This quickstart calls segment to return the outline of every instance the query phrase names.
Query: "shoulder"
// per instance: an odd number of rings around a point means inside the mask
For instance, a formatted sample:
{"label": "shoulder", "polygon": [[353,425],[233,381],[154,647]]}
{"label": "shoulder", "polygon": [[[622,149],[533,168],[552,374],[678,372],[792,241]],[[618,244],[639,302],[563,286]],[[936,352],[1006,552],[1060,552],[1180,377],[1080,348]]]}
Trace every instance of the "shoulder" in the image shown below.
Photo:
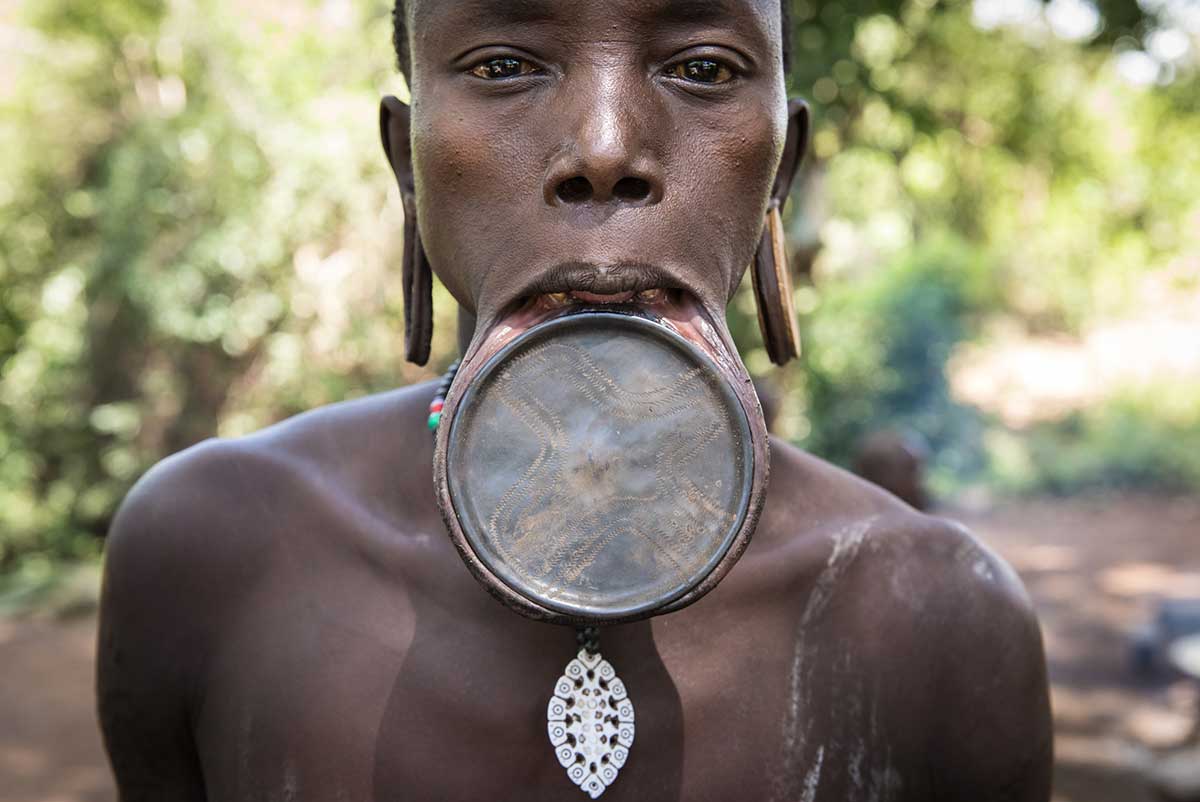
{"label": "shoulder", "polygon": [[786,444],[773,442],[770,490],[762,521],[768,538],[779,547],[804,550],[803,579],[835,568],[846,581],[868,583],[878,591],[859,598],[879,600],[880,607],[899,615],[930,617],[947,624],[942,613],[953,611],[957,620],[979,609],[991,615],[1002,610],[1016,620],[1035,624],[1032,607],[1019,578],[1007,563],[958,522],[918,511],[880,488],[848,472]]}
{"label": "shoulder", "polygon": [[201,776],[191,743],[191,712],[198,707],[206,659],[221,623],[243,590],[252,587],[263,551],[241,525],[250,517],[237,484],[272,460],[272,456],[238,441],[208,441],[159,463],[136,484],[121,506],[106,539],[104,579],[100,607],[96,687],[100,725],[122,799],[152,798],[166,794],[190,800]]}
{"label": "shoulder", "polygon": [[1049,799],[1053,741],[1047,672],[1041,633],[1031,601],[1013,568],[959,524],[923,515],[880,534],[879,580],[885,576],[891,588],[888,610],[880,616],[892,632],[911,633],[911,642],[884,650],[893,661],[908,659],[911,672],[923,672],[928,690],[928,713],[925,728],[929,766],[937,789],[948,798],[1040,802]]}
{"label": "shoulder", "polygon": [[[193,643],[198,651],[240,596],[253,591],[281,541],[294,535],[319,508],[385,496],[394,501],[398,477],[419,472],[417,456],[430,446],[421,411],[428,402],[428,387],[419,386],[313,410],[243,438],[208,440],[160,462],[138,481],[121,505],[106,540],[102,615],[109,632],[119,625],[131,645],[161,637]],[[375,492],[387,482],[388,493]]]}
{"label": "shoulder", "polygon": [[869,673],[883,672],[885,685],[899,690],[895,699],[912,738],[920,731],[929,769],[948,798],[1039,800],[1047,798],[1051,755],[1051,727],[1044,652],[1034,608],[1018,576],[1006,562],[959,523],[920,512],[858,478],[786,446],[774,449],[772,487],[780,481],[772,526],[785,531],[792,542],[778,546],[800,553],[798,579],[804,589],[795,616],[811,636],[853,645],[856,663]]}
{"label": "shoulder", "polygon": [[422,385],[311,410],[243,438],[207,440],[159,462],[136,483],[119,509],[106,543],[110,559],[127,551],[152,551],[157,558],[176,550],[186,553],[201,548],[209,556],[219,556],[222,548],[249,548],[256,522],[288,511],[286,503],[302,495],[343,486],[353,490],[360,479],[388,471],[394,483],[397,470],[413,467],[413,457],[431,448],[422,423],[429,389]]}
{"label": "shoulder", "polygon": [[[373,503],[401,509],[418,502],[397,492],[398,482],[421,473],[422,449],[429,448],[423,413],[432,389],[427,384],[314,410],[244,438],[206,441],[160,462],[135,485],[122,504],[107,537],[97,656],[97,692],[101,726],[123,795],[138,799],[144,790],[155,799],[176,780],[180,789],[200,787],[190,739],[191,713],[201,705],[208,662],[270,575],[279,555],[300,538],[326,538],[340,520]],[[176,798],[192,798],[181,789]],[[422,486],[430,486],[426,469]]]}
{"label": "shoulder", "polygon": [[161,461],[140,479],[126,497],[118,511],[105,541],[105,575],[107,600],[113,603],[172,602],[185,603],[189,597],[183,593],[209,569],[238,572],[252,568],[257,528],[251,524],[263,512],[258,500],[280,495],[287,486],[299,484],[300,464],[254,437],[233,440],[208,440]]}
{"label": "shoulder", "polygon": [[1043,658],[1040,632],[1032,604],[1016,572],[997,554],[960,523],[918,511],[888,493],[834,466],[792,449],[786,455],[782,479],[789,484],[783,507],[795,523],[789,531],[800,531],[797,544],[807,550],[803,577],[815,587],[838,583],[838,595],[855,600],[839,609],[882,632],[905,633],[907,637],[879,639],[877,648],[887,649],[938,646],[919,657],[934,660],[947,651],[957,667],[990,664],[994,670],[996,660],[1016,668],[1018,663],[1040,670]]}

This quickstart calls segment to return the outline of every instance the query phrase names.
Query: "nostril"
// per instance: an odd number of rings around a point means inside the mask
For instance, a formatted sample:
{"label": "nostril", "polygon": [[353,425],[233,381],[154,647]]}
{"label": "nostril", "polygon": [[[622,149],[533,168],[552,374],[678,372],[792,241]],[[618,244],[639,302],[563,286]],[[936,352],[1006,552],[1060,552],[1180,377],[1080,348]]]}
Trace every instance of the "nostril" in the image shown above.
{"label": "nostril", "polygon": [[614,197],[626,201],[642,201],[650,196],[650,183],[643,179],[631,177],[626,177],[617,181],[613,188]]}
{"label": "nostril", "polygon": [[565,203],[577,203],[589,200],[593,194],[593,188],[589,180],[581,175],[561,181],[556,188],[556,196]]}

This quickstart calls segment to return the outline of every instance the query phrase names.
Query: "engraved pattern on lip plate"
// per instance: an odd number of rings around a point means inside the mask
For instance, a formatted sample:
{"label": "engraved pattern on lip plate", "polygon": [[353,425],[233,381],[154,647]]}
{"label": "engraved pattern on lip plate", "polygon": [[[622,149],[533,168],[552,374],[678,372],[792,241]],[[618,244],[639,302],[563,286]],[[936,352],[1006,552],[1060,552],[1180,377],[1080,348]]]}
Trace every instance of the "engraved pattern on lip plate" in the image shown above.
{"label": "engraved pattern on lip plate", "polygon": [[662,607],[690,591],[721,563],[743,526],[756,475],[748,419],[730,385],[707,358],[679,336],[650,321],[609,312],[588,312],[548,323],[519,337],[490,359],[464,394],[451,423],[446,460],[456,464],[447,481],[455,516],[474,555],[508,589],[546,609],[591,620],[614,620]]}

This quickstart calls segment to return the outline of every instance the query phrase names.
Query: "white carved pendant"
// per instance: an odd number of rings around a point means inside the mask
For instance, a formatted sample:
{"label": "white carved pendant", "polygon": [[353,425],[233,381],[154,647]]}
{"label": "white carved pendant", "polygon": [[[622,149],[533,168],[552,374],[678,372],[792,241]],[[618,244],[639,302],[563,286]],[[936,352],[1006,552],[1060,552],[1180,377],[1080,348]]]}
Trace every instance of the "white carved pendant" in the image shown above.
{"label": "white carved pendant", "polygon": [[634,738],[634,710],[623,683],[616,675],[612,666],[597,653],[590,655],[582,648],[575,659],[571,660],[556,684],[547,712],[549,738],[560,764],[566,769],[568,777],[594,800],[615,780],[625,763]]}

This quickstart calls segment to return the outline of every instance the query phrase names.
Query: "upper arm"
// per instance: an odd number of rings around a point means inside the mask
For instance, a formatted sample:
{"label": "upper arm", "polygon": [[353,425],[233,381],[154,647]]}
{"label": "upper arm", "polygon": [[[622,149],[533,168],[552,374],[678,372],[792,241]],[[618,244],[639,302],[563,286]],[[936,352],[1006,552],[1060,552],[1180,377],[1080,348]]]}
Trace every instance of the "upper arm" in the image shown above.
{"label": "upper arm", "polygon": [[136,485],[120,508],[107,538],[97,654],[97,699],[101,729],[122,800],[149,799],[204,800],[204,782],[191,730],[204,667],[203,656],[212,644],[221,586],[229,579],[214,573],[214,553],[221,549],[212,535],[220,533],[222,473],[229,474],[232,447],[210,442],[158,465]]}
{"label": "upper arm", "polygon": [[1045,802],[1049,800],[1052,762],[1052,728],[1044,652],[1037,620],[1025,590],[1011,568],[963,531],[955,529],[953,558],[938,585],[936,611],[936,671],[941,707],[932,720],[930,751],[931,773],[937,800],[970,800],[974,802]]}

